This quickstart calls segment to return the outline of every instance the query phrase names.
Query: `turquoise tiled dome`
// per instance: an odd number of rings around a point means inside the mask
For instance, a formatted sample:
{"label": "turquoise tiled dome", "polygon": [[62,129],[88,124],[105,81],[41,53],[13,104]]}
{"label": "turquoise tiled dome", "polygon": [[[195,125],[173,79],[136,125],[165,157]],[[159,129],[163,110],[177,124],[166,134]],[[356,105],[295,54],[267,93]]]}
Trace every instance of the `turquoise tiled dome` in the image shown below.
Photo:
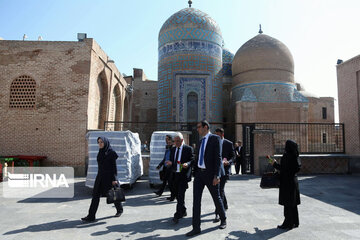
{"label": "turquoise tiled dome", "polygon": [[170,17],[163,25],[159,33],[159,46],[172,42],[180,40],[204,40],[216,43],[221,45],[222,39],[221,31],[217,23],[207,14],[197,9],[193,8],[186,8],[177,12]]}
{"label": "turquoise tiled dome", "polygon": [[228,50],[229,49],[223,48],[222,53],[223,70],[223,74],[227,76],[232,76],[232,72],[231,67],[234,56],[235,55]]}

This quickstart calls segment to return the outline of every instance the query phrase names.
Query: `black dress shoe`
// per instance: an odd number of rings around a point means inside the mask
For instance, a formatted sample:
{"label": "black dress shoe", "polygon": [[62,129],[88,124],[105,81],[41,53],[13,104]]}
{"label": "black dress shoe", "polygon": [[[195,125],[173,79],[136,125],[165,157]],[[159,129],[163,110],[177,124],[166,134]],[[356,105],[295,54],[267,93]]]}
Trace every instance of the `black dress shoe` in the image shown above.
{"label": "black dress shoe", "polygon": [[179,220],[177,217],[173,217],[172,221],[176,224],[180,221]]}
{"label": "black dress shoe", "polygon": [[80,219],[84,222],[95,222],[95,218],[92,218],[88,216],[85,217]]}
{"label": "black dress shoe", "polygon": [[219,215],[216,214],[215,216],[215,220],[214,218],[213,223],[219,222],[220,220]]}
{"label": "black dress shoe", "polygon": [[278,225],[277,228],[285,230],[290,230],[294,227],[292,227],[285,225],[281,224],[283,225]]}
{"label": "black dress shoe", "polygon": [[121,211],[122,212],[118,212],[113,216],[116,217],[120,217],[121,216],[123,212]]}
{"label": "black dress shoe", "polygon": [[157,196],[161,196],[163,194],[157,191],[154,191],[154,192]]}
{"label": "black dress shoe", "polygon": [[201,233],[201,230],[200,229],[194,230],[196,229],[192,229],[190,232],[186,233],[186,237],[187,235],[188,237],[196,235]]}
{"label": "black dress shoe", "polygon": [[167,197],[166,199],[170,201],[174,201],[175,198],[171,197]]}
{"label": "black dress shoe", "polygon": [[220,229],[225,229],[227,227],[226,220],[222,220],[224,221],[221,221],[219,228]]}

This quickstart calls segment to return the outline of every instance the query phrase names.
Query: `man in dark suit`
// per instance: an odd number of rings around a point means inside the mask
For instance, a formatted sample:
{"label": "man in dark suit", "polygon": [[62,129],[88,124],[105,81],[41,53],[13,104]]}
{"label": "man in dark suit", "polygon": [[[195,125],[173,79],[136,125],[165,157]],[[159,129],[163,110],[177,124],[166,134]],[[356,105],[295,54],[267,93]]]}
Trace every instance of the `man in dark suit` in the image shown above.
{"label": "man in dark suit", "polygon": [[210,133],[210,124],[205,120],[197,123],[197,130],[202,141],[198,145],[197,151],[198,155],[194,161],[193,167],[194,169],[193,198],[193,210],[192,223],[193,229],[185,235],[188,236],[193,236],[199,234],[201,231],[200,227],[201,203],[202,194],[205,186],[208,188],[219,214],[221,221],[219,228],[222,229],[226,228],[226,216],[224,206],[220,195],[219,188],[220,178],[224,174],[222,166],[221,151],[220,137]]}
{"label": "man in dark suit", "polygon": [[244,148],[242,147],[242,143],[239,139],[236,144],[237,145],[235,149],[236,157],[235,168],[236,174],[239,174],[240,168],[241,165],[241,172],[242,174],[246,174],[246,165],[244,155]]}
{"label": "man in dark suit", "polygon": [[[224,189],[225,185],[228,179],[229,181],[229,176],[231,172],[231,165],[235,159],[233,158],[235,157],[234,148],[232,142],[224,138],[224,129],[222,128],[218,128],[215,130],[215,134],[219,136],[221,140],[222,144],[222,154],[221,152],[223,166],[225,173],[220,179],[220,195],[222,199],[224,206],[225,209],[228,209],[228,206],[226,197]],[[214,222],[219,222],[220,220],[219,215],[217,209],[216,212]]]}
{"label": "man in dark suit", "polygon": [[170,158],[170,154],[171,150],[173,147],[173,137],[170,135],[166,135],[166,148],[163,160],[162,160],[156,168],[156,169],[160,170],[161,166],[164,166],[161,174],[163,175],[163,183],[160,188],[159,190],[154,192],[156,195],[160,196],[162,195],[167,183],[169,187],[171,195],[167,199],[171,201],[174,201],[175,197],[176,197],[172,190],[173,190],[172,184],[173,180],[173,174],[172,169],[170,163],[171,163]]}
{"label": "man in dark suit", "polygon": [[193,152],[193,148],[189,146],[184,144],[183,139],[183,135],[180,133],[176,133],[175,138],[174,136],[175,147],[171,149],[170,155],[170,159],[172,163],[173,179],[173,190],[176,196],[177,200],[177,204],[176,211],[173,218],[173,223],[178,223],[179,219],[187,215],[185,204],[185,193],[188,186],[188,182],[191,181],[191,165],[194,159]]}

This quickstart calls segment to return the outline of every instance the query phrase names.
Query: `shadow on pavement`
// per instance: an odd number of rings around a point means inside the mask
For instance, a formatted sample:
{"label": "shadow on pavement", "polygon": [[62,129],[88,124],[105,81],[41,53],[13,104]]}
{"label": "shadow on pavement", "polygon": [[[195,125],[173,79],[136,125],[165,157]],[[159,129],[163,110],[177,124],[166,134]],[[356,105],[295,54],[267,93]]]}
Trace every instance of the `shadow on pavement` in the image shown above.
{"label": "shadow on pavement", "polygon": [[49,231],[65,229],[78,228],[87,228],[99,225],[107,224],[104,220],[111,218],[113,217],[111,216],[108,217],[98,218],[96,222],[88,223],[84,223],[80,220],[70,220],[66,219],[52,222],[34,225],[30,225],[27,227],[22,229],[14,230],[4,233],[4,235],[9,235],[21,233],[26,232],[38,232]]}
{"label": "shadow on pavement", "polygon": [[234,231],[230,232],[228,237],[235,237],[242,240],[245,239],[254,240],[259,239],[263,240],[264,239],[270,239],[281,234],[285,232],[284,230],[279,229],[275,228],[262,230],[258,229],[260,228],[254,227],[255,233],[250,233],[246,231]]}
{"label": "shadow on pavement", "polygon": [[[106,227],[106,230],[92,233],[91,236],[101,236],[103,237],[108,234],[116,232],[121,233],[129,233],[126,237],[131,238],[133,235],[150,233],[159,230],[167,230],[172,231],[179,232],[179,234],[171,236],[161,236],[161,234],[154,234],[154,235],[142,238],[136,238],[139,239],[188,239],[190,238],[185,236],[188,230],[183,230],[184,228],[188,228],[192,223],[192,217],[187,217],[180,219],[178,224],[174,224],[171,219],[172,217],[167,218],[157,219],[149,221],[142,221],[126,224],[119,224]],[[217,226],[206,229],[203,229],[201,233],[204,234],[218,229],[218,224],[215,225]],[[214,213],[208,213],[201,216],[202,218],[209,215]],[[212,219],[205,219],[201,222],[212,221]],[[195,237],[200,236],[201,235],[193,236]]]}
{"label": "shadow on pavement", "polygon": [[360,215],[360,187],[360,176],[352,175],[318,175],[316,176],[302,176],[299,181],[300,193],[307,196],[318,200],[341,208],[352,212]]}
{"label": "shadow on pavement", "polygon": [[[41,198],[36,196],[29,198],[23,199],[18,201],[18,203],[43,203],[41,202],[48,203],[57,203],[75,201],[85,199],[90,199],[92,194],[92,189],[89,188],[85,186],[85,181],[81,181],[69,184],[70,187],[74,187],[74,197],[72,198]],[[45,193],[50,196],[52,190],[53,191],[59,191],[56,189],[52,189]]]}
{"label": "shadow on pavement", "polygon": [[138,238],[138,240],[142,240],[159,239],[175,239],[173,240],[182,239],[193,239],[199,237],[201,237],[203,234],[218,230],[218,231],[222,231],[218,229],[218,226],[214,227],[212,227],[201,231],[201,233],[192,237],[188,237],[184,234],[188,233],[185,231],[181,232],[181,234],[170,236],[164,236],[166,237],[159,235],[161,234],[155,234],[155,235],[142,238]]}

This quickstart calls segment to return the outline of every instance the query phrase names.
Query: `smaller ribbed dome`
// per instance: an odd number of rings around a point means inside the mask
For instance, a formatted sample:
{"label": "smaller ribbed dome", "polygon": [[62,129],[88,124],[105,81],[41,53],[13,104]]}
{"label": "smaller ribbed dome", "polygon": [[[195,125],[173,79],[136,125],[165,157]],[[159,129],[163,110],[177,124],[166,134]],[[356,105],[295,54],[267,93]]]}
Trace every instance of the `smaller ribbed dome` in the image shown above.
{"label": "smaller ribbed dome", "polygon": [[286,45],[274,38],[264,34],[259,34],[241,46],[235,55],[232,64],[232,73],[235,81],[235,85],[239,84],[256,82],[271,81],[277,81],[292,83],[294,82],[294,63],[292,55]]}

